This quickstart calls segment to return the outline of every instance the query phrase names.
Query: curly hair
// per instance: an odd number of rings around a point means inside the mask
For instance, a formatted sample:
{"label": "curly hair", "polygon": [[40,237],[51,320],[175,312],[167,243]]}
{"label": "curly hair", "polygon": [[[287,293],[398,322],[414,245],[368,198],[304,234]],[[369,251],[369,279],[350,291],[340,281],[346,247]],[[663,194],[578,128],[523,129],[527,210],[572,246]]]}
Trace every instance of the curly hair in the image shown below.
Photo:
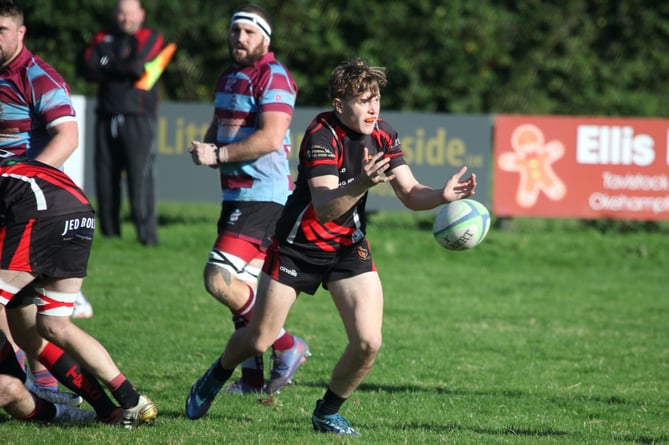
{"label": "curly hair", "polygon": [[387,80],[384,67],[373,67],[363,58],[355,58],[342,63],[333,70],[328,85],[328,95],[330,99],[352,97],[357,97],[368,92],[375,94],[379,93],[381,88],[387,84]]}

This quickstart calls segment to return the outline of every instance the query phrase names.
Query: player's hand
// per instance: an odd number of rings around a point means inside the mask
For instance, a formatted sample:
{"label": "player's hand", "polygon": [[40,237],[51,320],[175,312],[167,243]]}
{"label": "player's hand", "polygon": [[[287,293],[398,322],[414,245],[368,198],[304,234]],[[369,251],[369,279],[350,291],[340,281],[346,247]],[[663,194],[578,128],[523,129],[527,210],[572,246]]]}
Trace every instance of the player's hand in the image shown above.
{"label": "player's hand", "polygon": [[217,156],[217,146],[210,143],[204,143],[197,141],[192,141],[188,150],[191,155],[192,160],[195,165],[203,165],[215,168],[220,164]]}
{"label": "player's hand", "polygon": [[388,182],[394,179],[394,175],[386,175],[385,173],[389,168],[390,159],[384,157],[382,151],[372,156],[369,155],[368,148],[365,147],[363,151],[363,170],[362,175],[369,184],[370,187],[379,183]]}
{"label": "player's hand", "polygon": [[475,193],[476,184],[476,175],[472,173],[467,179],[461,180],[462,176],[466,173],[468,167],[464,166],[448,180],[442,191],[442,195],[446,202],[450,202],[469,197]]}

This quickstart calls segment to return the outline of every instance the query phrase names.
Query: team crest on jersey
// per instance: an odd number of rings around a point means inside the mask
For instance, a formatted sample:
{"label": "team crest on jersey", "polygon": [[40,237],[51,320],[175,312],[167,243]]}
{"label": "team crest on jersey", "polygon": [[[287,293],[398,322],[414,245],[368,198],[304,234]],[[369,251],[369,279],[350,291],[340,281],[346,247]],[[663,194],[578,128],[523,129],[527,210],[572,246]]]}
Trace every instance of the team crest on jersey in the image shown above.
{"label": "team crest on jersey", "polygon": [[357,254],[359,258],[360,259],[364,261],[369,260],[370,256],[369,250],[364,246],[363,247],[362,245],[357,247]]}

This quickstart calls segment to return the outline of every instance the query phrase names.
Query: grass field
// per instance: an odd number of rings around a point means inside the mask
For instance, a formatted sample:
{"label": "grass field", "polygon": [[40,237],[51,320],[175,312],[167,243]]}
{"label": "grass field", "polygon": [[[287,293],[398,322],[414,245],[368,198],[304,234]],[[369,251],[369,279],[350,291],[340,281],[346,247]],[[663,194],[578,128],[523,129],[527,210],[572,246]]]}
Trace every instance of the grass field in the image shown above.
{"label": "grass field", "polygon": [[301,296],[286,327],[307,340],[314,355],[297,373],[293,384],[276,397],[272,405],[257,403],[255,397],[219,395],[206,418],[190,422],[182,412],[188,388],[221,352],[232,328],[228,312],[204,292],[201,282],[202,267],[214,235],[218,205],[161,204],[161,246],[147,249],[135,244],[133,227],[125,223],[123,240],[96,239],[84,291],[94,305],[95,317],[76,322],[104,343],[126,375],[157,403],[160,413],[155,425],[128,432],[104,425],[73,427],[19,423],[0,413],[0,444],[328,444],[332,443],[427,444],[669,444],[669,298],[666,279],[669,268],[669,225],[611,224],[526,219],[506,222],[503,229],[492,229],[484,243],[470,252],[449,252],[439,247],[430,235],[431,214],[384,213],[370,216],[369,236],[385,289],[384,344],[372,373],[341,411],[363,437],[345,438],[311,432],[310,415],[315,401],[322,396],[331,370],[345,343],[343,329],[327,292]]}

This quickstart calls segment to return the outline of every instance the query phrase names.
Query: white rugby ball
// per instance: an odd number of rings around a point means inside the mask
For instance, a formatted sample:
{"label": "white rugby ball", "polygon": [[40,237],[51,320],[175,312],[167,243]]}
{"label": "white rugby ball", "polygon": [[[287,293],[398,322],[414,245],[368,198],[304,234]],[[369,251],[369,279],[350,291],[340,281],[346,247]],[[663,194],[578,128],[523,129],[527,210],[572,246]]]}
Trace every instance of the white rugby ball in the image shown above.
{"label": "white rugby ball", "polygon": [[433,234],[437,242],[442,246],[449,250],[459,251],[473,248],[480,244],[488,233],[491,221],[488,209],[482,204],[477,201],[470,199],[462,199],[446,204],[440,208],[433,223]]}

